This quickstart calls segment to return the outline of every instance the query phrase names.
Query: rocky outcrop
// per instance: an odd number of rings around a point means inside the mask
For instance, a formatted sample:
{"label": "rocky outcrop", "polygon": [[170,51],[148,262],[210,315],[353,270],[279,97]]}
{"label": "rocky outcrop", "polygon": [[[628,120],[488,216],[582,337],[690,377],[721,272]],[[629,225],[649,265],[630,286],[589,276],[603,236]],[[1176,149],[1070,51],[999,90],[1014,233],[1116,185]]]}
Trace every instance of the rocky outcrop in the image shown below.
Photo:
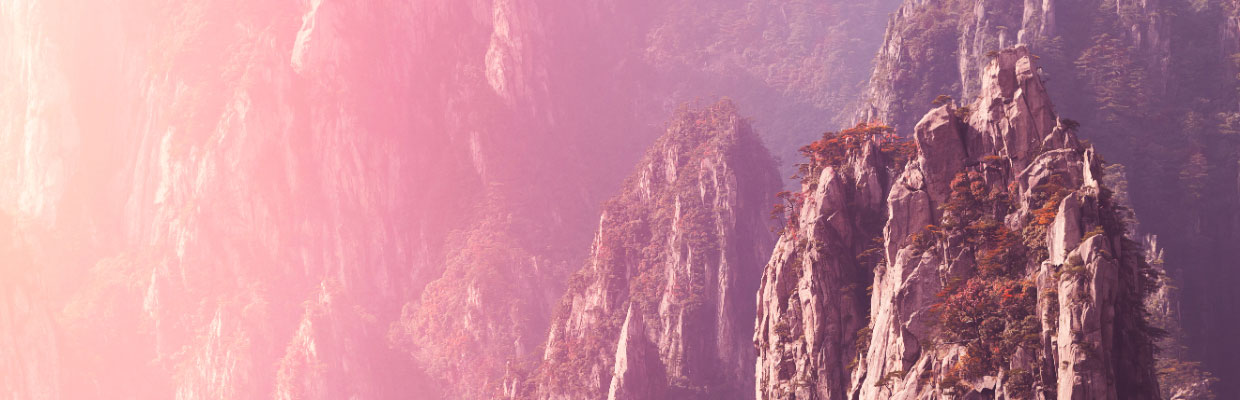
{"label": "rocky outcrop", "polygon": [[[1240,208],[1234,181],[1237,157],[1222,148],[1233,149],[1240,120],[1236,92],[1228,89],[1212,95],[1214,88],[1234,86],[1237,66],[1231,56],[1240,51],[1240,4],[1233,0],[1209,2],[1144,1],[962,1],[910,0],[893,16],[858,118],[881,119],[903,131],[909,131],[921,117],[921,108],[940,95],[952,96],[970,104],[983,88],[978,73],[989,61],[990,52],[1014,43],[1025,44],[1040,57],[1041,74],[1066,116],[1089,128],[1089,138],[1110,161],[1127,165],[1134,178],[1131,193],[1133,208],[1144,214],[1140,233],[1161,235],[1170,263],[1184,270],[1177,277],[1184,288],[1184,324],[1195,354],[1217,373],[1240,370],[1240,348],[1231,345],[1240,325],[1219,317],[1240,304],[1232,289],[1239,283],[1233,274]],[[1234,397],[1240,390],[1237,377],[1220,375],[1220,393]],[[1201,130],[1219,133],[1204,141],[1194,139]],[[1200,130],[1194,122],[1205,121]]]}
{"label": "rocky outcrop", "polygon": [[666,133],[651,149],[620,195],[607,203],[585,267],[574,276],[554,318],[540,367],[531,378],[531,397],[546,399],[604,398],[742,398],[752,391],[754,352],[750,342],[754,312],[752,298],[761,258],[769,254],[773,238],[768,225],[769,197],[780,185],[771,159],[747,123],[726,100],[703,110],[680,110]]}
{"label": "rocky outcrop", "polygon": [[[570,265],[583,258],[598,204],[656,133],[626,109],[632,96],[616,94],[632,86],[590,76],[614,76],[621,51],[597,52],[599,64],[581,63],[577,49],[612,40],[613,29],[599,29],[616,14],[633,14],[610,1],[562,2],[549,6],[503,1],[368,2],[333,0],[275,3],[170,1],[155,7],[141,1],[122,0],[68,8],[24,0],[0,5],[0,175],[0,211],[32,226],[22,237],[40,248],[24,297],[40,302],[5,315],[41,327],[44,313],[55,322],[49,332],[13,334],[14,347],[42,348],[45,340],[62,340],[66,362],[3,376],[34,377],[68,397],[173,398],[239,398],[318,393],[328,397],[398,397],[406,381],[432,388],[412,372],[402,381],[387,381],[389,374],[410,370],[422,348],[454,348],[432,339],[412,350],[388,347],[387,329],[416,326],[401,310],[417,310],[425,287],[459,264],[449,238],[487,235],[487,219],[516,219],[523,242],[502,242],[516,253],[537,253],[539,260],[483,260],[476,271],[446,278],[435,288],[463,289],[494,270],[539,290],[524,302],[490,297],[469,311],[530,303],[542,308],[488,321],[467,321],[479,313],[442,313],[444,326],[501,325],[480,338],[501,367],[508,357],[534,353]],[[484,384],[451,378],[481,376],[446,367],[432,373],[452,385],[482,388]],[[308,310],[326,281],[338,286],[338,302]],[[507,196],[506,208],[482,209],[495,191]],[[385,357],[358,357],[343,348],[380,351]],[[392,329],[402,346],[410,329]],[[426,297],[437,299],[461,295],[446,290]],[[348,319],[346,313],[369,313],[374,318]],[[276,382],[281,365],[289,380]],[[57,361],[46,351],[40,362]]]}
{"label": "rocky outcrop", "polygon": [[647,340],[646,331],[641,311],[636,311],[630,306],[616,347],[615,364],[607,398],[609,400],[633,400],[665,398],[667,389],[666,374],[659,359],[657,346]]}
{"label": "rocky outcrop", "polygon": [[[598,208],[660,130],[651,128],[649,115],[663,116],[675,101],[723,91],[752,100],[775,139],[802,135],[831,117],[867,72],[868,59],[855,56],[874,44],[882,27],[871,24],[895,0],[872,0],[825,5],[783,0],[721,3],[599,0],[539,2],[476,0],[387,1],[317,0],[274,3],[169,1],[154,7],[141,0],[120,0],[61,9],[42,1],[16,0],[0,8],[0,170],[0,210],[48,231],[33,240],[69,255],[37,263],[51,291],[74,292],[74,296],[35,295],[53,315],[70,301],[84,308],[62,321],[75,335],[67,342],[96,343],[76,335],[134,330],[134,349],[63,366],[68,398],[85,393],[127,397],[135,391],[162,398],[240,396],[275,391],[274,366],[308,347],[344,346],[348,337],[318,330],[336,318],[313,313],[310,329],[302,330],[303,302],[314,302],[324,281],[340,285],[340,296],[373,313],[365,334],[390,327],[408,359],[433,360],[433,376],[465,398],[495,386],[502,370],[522,364],[546,336],[552,305],[561,295],[566,277],[585,257]],[[109,373],[122,370],[150,372],[150,387],[135,389]],[[320,352],[316,361],[332,366],[367,360]],[[494,259],[473,258],[476,243],[492,245]],[[363,378],[327,368],[323,380]],[[727,329],[748,333],[749,318]],[[112,321],[91,319],[106,312],[120,315]],[[482,359],[461,359],[458,349]]]}
{"label": "rocky outcrop", "polygon": [[978,96],[986,97],[981,73],[994,53],[1000,49],[1022,44],[1047,59],[1048,73],[1064,75],[1065,81],[1085,46],[1079,47],[1071,43],[1090,43],[1096,31],[1063,29],[1074,24],[1093,24],[1100,28],[1115,25],[1121,38],[1141,54],[1137,64],[1146,67],[1149,87],[1162,88],[1169,73],[1171,54],[1167,8],[1156,1],[1122,1],[1105,5],[1065,4],[1061,0],[961,2],[942,0],[907,0],[891,17],[859,114],[861,119],[884,121],[901,131],[912,129],[921,115],[921,110],[939,95],[954,96],[968,103]]}
{"label": "rocky outcrop", "polygon": [[849,363],[856,359],[855,345],[858,332],[867,325],[868,307],[864,288],[857,283],[869,280],[874,266],[861,254],[874,247],[880,237],[887,193],[894,163],[870,137],[844,165],[826,167],[817,179],[807,180],[802,186],[804,202],[776,245],[774,253],[764,272],[758,296],[758,318],[753,340],[760,352],[757,362],[757,397],[845,399],[848,384]]}
{"label": "rocky outcrop", "polygon": [[[1140,243],[1128,239],[1110,190],[1100,184],[1102,162],[1092,149],[1077,142],[1074,129],[1055,116],[1034,59],[1025,46],[1000,52],[983,71],[979,99],[966,107],[948,103],[928,113],[915,127],[916,154],[887,188],[881,260],[870,271],[847,273],[840,263],[826,262],[820,248],[849,242],[840,239],[866,235],[861,229],[808,238],[802,251],[787,251],[797,233],[785,233],[768,267],[759,302],[764,305],[757,338],[760,354],[758,394],[767,398],[920,399],[948,396],[963,398],[1155,399],[1160,395],[1154,371],[1154,331],[1146,321],[1145,298],[1156,284]],[[837,288],[865,285],[873,288],[865,320],[847,327],[869,326],[857,334],[858,353],[819,348],[807,352],[809,343],[825,339],[842,344],[839,324],[805,323],[784,317],[795,329],[776,329],[767,316],[810,299],[829,298],[827,320],[852,321],[838,310],[858,310]],[[845,219],[827,212],[832,194],[807,191],[801,214],[828,221]],[[806,265],[804,277],[776,286],[790,265]],[[849,164],[862,166],[866,147],[853,152]],[[820,182],[832,182],[836,169],[823,169]],[[848,185],[837,185],[835,196],[856,191]],[[817,318],[822,312],[793,313]],[[812,261],[788,263],[799,257]],[[840,384],[840,373],[850,378]]]}

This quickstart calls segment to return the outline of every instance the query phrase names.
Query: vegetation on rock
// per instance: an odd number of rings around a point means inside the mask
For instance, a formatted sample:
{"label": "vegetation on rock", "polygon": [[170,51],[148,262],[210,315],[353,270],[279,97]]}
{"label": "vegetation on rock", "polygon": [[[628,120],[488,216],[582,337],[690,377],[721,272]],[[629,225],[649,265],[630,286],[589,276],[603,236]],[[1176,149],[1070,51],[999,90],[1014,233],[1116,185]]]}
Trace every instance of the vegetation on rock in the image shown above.
{"label": "vegetation on rock", "polygon": [[[533,396],[606,397],[616,357],[617,338],[629,309],[654,325],[668,327],[647,340],[661,346],[653,363],[663,369],[650,385],[666,385],[672,397],[723,396],[752,382],[725,378],[752,365],[752,360],[729,359],[711,351],[746,342],[737,354],[746,354],[752,324],[752,304],[733,297],[752,293],[757,271],[747,268],[769,249],[767,219],[754,213],[763,194],[777,191],[778,183],[773,161],[732,101],[724,100],[703,108],[680,107],[664,135],[651,148],[637,170],[626,182],[623,192],[605,204],[597,236],[585,266],[571,277],[565,294],[556,310],[544,359],[523,384]],[[729,335],[745,334],[743,338],[720,335],[725,326]]]}

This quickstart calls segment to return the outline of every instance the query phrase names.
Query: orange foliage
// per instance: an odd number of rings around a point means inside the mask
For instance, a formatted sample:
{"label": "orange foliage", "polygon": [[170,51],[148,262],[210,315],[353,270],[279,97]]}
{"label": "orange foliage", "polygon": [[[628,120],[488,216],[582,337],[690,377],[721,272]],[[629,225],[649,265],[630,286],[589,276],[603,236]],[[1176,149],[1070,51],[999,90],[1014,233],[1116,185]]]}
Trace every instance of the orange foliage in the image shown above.
{"label": "orange foliage", "polygon": [[960,378],[971,379],[992,374],[1007,367],[1010,357],[1019,348],[1035,345],[1039,325],[1035,313],[1036,290],[1031,282],[1021,279],[1028,263],[1028,251],[1023,236],[1013,231],[1000,221],[1011,211],[1009,192],[1000,186],[991,187],[980,172],[959,173],[952,181],[950,198],[943,206],[943,230],[953,245],[967,245],[973,249],[978,273],[964,282],[956,281],[946,286],[939,296],[943,301],[933,308],[939,314],[943,340],[963,346],[967,352],[953,368],[956,382]]}
{"label": "orange foliage", "polygon": [[1046,226],[1053,222],[1058,213],[1058,209],[1061,202],[1069,193],[1064,187],[1063,177],[1057,174],[1050,177],[1047,183],[1038,186],[1033,189],[1033,198],[1030,203],[1036,204],[1039,200],[1044,205],[1038,209],[1033,211],[1033,219],[1032,223],[1039,225]]}
{"label": "orange foliage", "polygon": [[1005,278],[991,280],[975,278],[943,295],[945,300],[935,307],[939,312],[945,340],[964,345],[967,353],[957,365],[965,378],[974,378],[987,375],[1006,367],[1010,358],[1018,348],[1036,346],[1038,324],[1035,316],[1036,298],[1036,289],[1030,281]]}
{"label": "orange foliage", "polygon": [[848,162],[849,158],[857,156],[867,141],[873,141],[878,147],[879,152],[888,159],[891,167],[901,167],[916,154],[915,142],[898,136],[892,128],[877,122],[857,124],[857,126],[838,132],[826,132],[821,139],[800,148],[801,154],[807,158],[808,162],[800,165],[798,174],[803,180],[810,179],[827,166],[839,166]]}

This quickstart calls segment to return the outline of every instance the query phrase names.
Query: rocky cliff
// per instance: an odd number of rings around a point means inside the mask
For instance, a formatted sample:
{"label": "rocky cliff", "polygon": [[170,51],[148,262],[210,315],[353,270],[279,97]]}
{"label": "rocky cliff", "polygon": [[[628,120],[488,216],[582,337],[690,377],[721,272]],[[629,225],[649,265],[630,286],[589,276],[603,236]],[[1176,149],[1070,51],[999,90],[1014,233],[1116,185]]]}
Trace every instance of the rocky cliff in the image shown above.
{"label": "rocky cliff", "polygon": [[[64,357],[20,357],[13,367],[45,387],[61,387],[69,398],[91,394],[164,398],[376,394],[370,388],[388,385],[388,373],[421,363],[457,397],[486,397],[511,360],[526,361],[542,341],[567,276],[585,257],[599,206],[660,131],[655,125],[681,100],[728,91],[764,107],[764,120],[816,127],[835,91],[865,78],[868,60],[850,53],[867,52],[882,28],[863,22],[880,18],[887,0],[816,5],[784,0],[758,0],[705,5],[690,1],[388,1],[316,0],[285,2],[120,0],[68,6],[57,0],[18,0],[0,7],[0,210],[18,221],[18,239],[34,244],[31,283],[14,290],[12,321],[29,319],[30,333],[18,334],[4,345],[58,346]],[[341,348],[356,348],[402,354],[373,364]],[[120,338],[129,350],[77,357]],[[774,136],[800,141],[790,129],[770,129]],[[357,344],[390,339],[391,349]],[[59,371],[64,380],[38,371]]]}
{"label": "rocky cliff", "polygon": [[949,95],[971,102],[981,91],[980,73],[995,50],[1024,43],[1039,55],[1049,58],[1041,64],[1049,69],[1047,75],[1063,76],[1065,81],[1073,76],[1074,63],[1092,43],[1094,35],[1101,31],[1113,34],[1122,46],[1131,46],[1137,64],[1146,70],[1149,81],[1134,83],[1159,88],[1164,85],[1170,64],[1170,40],[1167,8],[1156,1],[1122,1],[1118,2],[1006,1],[907,0],[891,16],[882,46],[878,50],[873,71],[860,113],[862,119],[884,121],[901,131],[911,130],[918,121],[923,107],[939,95]]}
{"label": "rocky cliff", "polygon": [[626,183],[623,192],[605,205],[586,266],[571,278],[569,287],[554,316],[541,363],[527,384],[510,385],[508,396],[550,399],[602,398],[625,399],[688,398],[744,398],[751,392],[754,352],[749,343],[754,313],[752,300],[762,261],[769,253],[774,237],[769,228],[769,195],[780,188],[773,162],[750,126],[729,101],[698,110],[681,110]]}
{"label": "rocky cliff", "polygon": [[[547,242],[510,244],[519,252],[530,248],[561,266],[582,257],[598,202],[641,151],[616,152],[630,140],[644,144],[648,138],[614,100],[609,80],[579,78],[583,71],[616,71],[551,59],[578,56],[565,42],[595,48],[580,32],[600,27],[596,3],[566,2],[549,15],[505,1],[358,2],[354,1],[258,2],[118,1],[66,7],[56,1],[14,1],[0,7],[0,166],[0,213],[13,218],[15,241],[31,248],[30,260],[10,267],[27,269],[17,290],[4,290],[3,376],[12,377],[17,392],[50,387],[67,397],[185,398],[432,396],[403,335],[387,335],[393,323],[402,328],[402,306],[419,302],[424,287],[460,263],[446,243],[473,230],[488,230],[491,216],[516,214],[520,232]],[[543,337],[545,310],[528,336],[534,347]],[[509,196],[504,209],[484,209],[495,194]],[[568,268],[530,282],[562,280]],[[484,273],[503,259],[477,261]],[[614,136],[581,127],[613,127]],[[585,105],[584,98],[600,99],[611,106]],[[577,168],[587,159],[599,168]]]}
{"label": "rocky cliff", "polygon": [[[874,138],[851,148],[842,162],[813,171],[817,184],[806,184],[798,219],[782,237],[767,267],[759,299],[757,393],[764,398],[878,399],[883,398],[935,398],[946,395],[968,398],[1158,399],[1158,383],[1154,373],[1154,330],[1146,321],[1144,298],[1154,289],[1156,277],[1137,242],[1127,239],[1109,189],[1100,184],[1103,160],[1076,139],[1075,125],[1056,117],[1034,59],[1024,46],[1002,51],[983,70],[978,100],[965,107],[947,103],[925,115],[915,127],[916,154],[889,183],[883,179],[890,167]],[[866,263],[865,240],[876,234],[842,212],[850,207],[881,212],[886,222],[881,234],[880,261]],[[868,304],[857,298],[859,286],[871,292]]]}
{"label": "rocky cliff", "polygon": [[[754,340],[759,352],[757,367],[757,394],[763,398],[778,395],[843,399],[848,385],[848,373],[858,333],[867,323],[869,306],[865,288],[859,283],[870,281],[878,260],[888,191],[910,148],[905,144],[903,152],[893,142],[890,128],[878,125],[862,125],[834,136],[830,135],[803,150],[813,159],[801,169],[804,174],[800,193],[783,195],[788,204],[783,205],[787,218],[783,233],[764,273],[758,297],[759,313]],[[831,153],[835,153],[835,160],[825,158]],[[829,144],[841,147],[829,150]]]}
{"label": "rocky cliff", "polygon": [[995,50],[1018,43],[1027,45],[1038,57],[1039,71],[1065,118],[1079,121],[1090,141],[1113,163],[1126,165],[1132,178],[1130,192],[1132,207],[1144,216],[1137,237],[1153,233],[1162,238],[1171,276],[1183,286],[1183,320],[1191,354],[1221,375],[1220,393],[1235,396],[1240,348],[1230,345],[1240,326],[1223,317],[1240,302],[1234,271],[1240,207],[1236,184],[1240,120],[1235,54],[1240,48],[1236,1],[967,1],[909,0],[893,14],[858,118],[882,120],[903,133],[911,132],[927,104],[942,94],[970,104],[982,91],[980,72]]}
{"label": "rocky cliff", "polygon": [[[840,1],[754,0],[725,2],[436,0],[418,1],[311,0],[296,2],[119,0],[67,6],[56,0],[13,0],[0,7],[0,212],[13,218],[13,244],[26,249],[27,259],[6,258],[0,295],[0,392],[39,397],[211,398],[436,396],[481,397],[525,387],[500,377],[531,375],[539,358],[568,274],[586,257],[599,205],[660,130],[647,126],[684,99],[723,91],[754,104],[770,143],[793,143],[856,97],[853,82],[865,78],[874,25],[893,0]],[[599,327],[597,396],[680,396],[733,388],[749,393],[747,350],[730,343],[747,332],[758,275],[743,278],[749,255],[719,249],[771,246],[747,216],[774,189],[736,184],[718,206],[684,221],[736,218],[736,225],[701,239],[663,213],[694,202],[616,207],[601,225],[659,221],[672,232],[638,245],[685,259],[658,263],[666,275],[619,274],[630,287],[607,312],[607,324],[571,325],[559,316],[556,334]],[[1044,58],[1068,66],[1096,42],[1071,32],[1098,15],[1120,22],[1120,43],[1137,46],[1136,61],[1102,69],[1156,71],[1164,18],[1186,13],[1150,12],[1171,2],[1101,2],[1123,8],[1089,10],[1068,4],[915,1],[895,18],[879,63],[891,89],[876,89],[874,99],[909,102],[878,114],[903,131],[911,130],[928,99],[942,93],[968,98],[983,91],[977,76],[989,47],[1024,37],[1035,46],[1063,35],[1067,55]],[[1240,226],[1236,200],[1235,136],[1210,133],[1217,110],[1203,108],[1204,122],[1178,113],[1166,121],[1195,121],[1191,136],[1187,147],[1170,134],[1146,153],[1178,160],[1153,182],[1184,186],[1189,200],[1226,198],[1207,212],[1182,203],[1164,210],[1190,234],[1165,235],[1172,256],[1202,247],[1229,248]],[[1225,313],[1236,300],[1221,250],[1177,268],[1212,267],[1186,282],[1185,320],[1209,336],[1216,363],[1235,361]],[[838,169],[824,184],[843,186],[848,208],[881,215],[900,163],[877,143],[868,165]],[[813,250],[848,276],[870,280],[879,225],[843,214],[802,234],[859,225],[854,235]],[[859,311],[803,307],[838,333],[811,344],[852,343],[867,311],[865,284],[832,288]],[[1173,45],[1180,54],[1234,52],[1236,18],[1197,24],[1224,39]],[[700,269],[736,279],[702,284],[701,311],[678,311],[682,293],[671,284]],[[649,183],[695,185],[700,203],[729,184],[698,184],[696,169]],[[849,381],[848,361],[816,360],[813,375]],[[754,163],[719,166],[691,165],[745,182]],[[915,41],[924,23],[943,21],[943,44]],[[1234,1],[1220,14],[1209,1],[1192,15],[1235,15]],[[577,278],[571,298],[592,298],[587,278]],[[935,7],[961,18],[912,17]],[[1213,90],[1232,91],[1226,81],[1205,81]],[[667,327],[716,334],[705,340]],[[1183,62],[1181,76],[1203,71]],[[819,213],[843,208],[818,201]],[[619,203],[646,204],[624,194]]]}

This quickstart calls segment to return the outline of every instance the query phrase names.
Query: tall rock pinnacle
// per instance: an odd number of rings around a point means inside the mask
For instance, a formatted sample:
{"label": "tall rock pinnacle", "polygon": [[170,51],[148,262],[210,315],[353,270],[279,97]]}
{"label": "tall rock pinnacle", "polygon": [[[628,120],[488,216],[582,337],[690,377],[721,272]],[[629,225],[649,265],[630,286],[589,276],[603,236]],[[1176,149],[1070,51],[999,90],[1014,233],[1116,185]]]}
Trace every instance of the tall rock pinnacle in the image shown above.
{"label": "tall rock pinnacle", "polygon": [[[759,297],[757,394],[763,398],[808,399],[922,399],[953,395],[960,398],[1156,399],[1159,391],[1154,369],[1153,331],[1145,320],[1143,300],[1153,286],[1154,272],[1146,262],[1140,244],[1128,239],[1109,190],[1100,183],[1103,163],[1093,150],[1077,141],[1073,123],[1057,118],[1028,49],[1021,46],[999,52],[983,71],[980,97],[967,107],[949,103],[928,112],[915,127],[916,154],[904,165],[893,164],[877,135],[849,150],[845,163],[823,167],[812,184],[805,185],[797,224],[785,232],[768,264]],[[856,216],[877,212],[886,223],[880,234]],[[881,242],[879,259],[873,262],[868,242]],[[873,203],[872,192],[885,194],[885,202]],[[869,286],[869,304],[858,298]],[[886,174],[903,169],[889,182]]]}

